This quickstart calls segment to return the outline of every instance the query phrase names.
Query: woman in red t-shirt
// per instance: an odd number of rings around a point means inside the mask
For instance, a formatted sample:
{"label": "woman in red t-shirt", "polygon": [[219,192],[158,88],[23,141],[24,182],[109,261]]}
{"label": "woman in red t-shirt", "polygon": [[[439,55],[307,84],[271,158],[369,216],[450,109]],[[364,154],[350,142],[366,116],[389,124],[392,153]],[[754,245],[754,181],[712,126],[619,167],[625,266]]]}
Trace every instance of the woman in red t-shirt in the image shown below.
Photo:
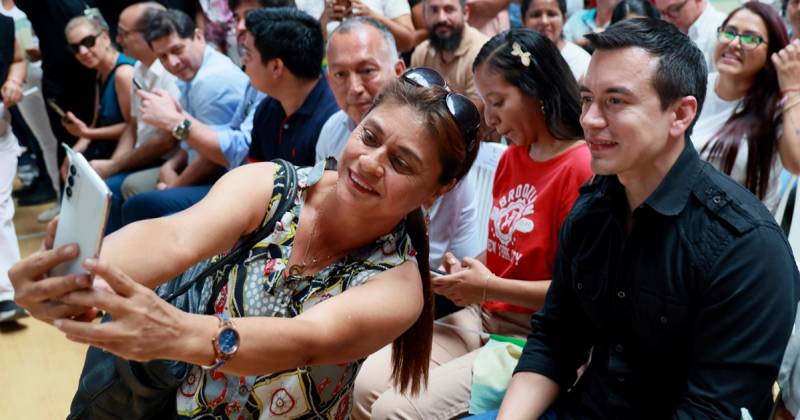
{"label": "woman in red t-shirt", "polygon": [[486,338],[480,331],[523,338],[530,332],[530,313],[542,307],[549,286],[557,247],[558,231],[578,195],[579,187],[591,177],[589,150],[582,139],[578,85],[556,46],[544,36],[529,29],[516,29],[495,36],[483,46],[473,65],[476,85],[484,103],[484,114],[487,124],[513,143],[502,156],[495,175],[487,250],[476,258],[465,258],[461,263],[448,253],[444,266],[451,274],[432,278],[433,290],[465,308],[442,319],[435,326],[428,389],[417,397],[401,395],[388,387],[386,368],[390,365],[387,354],[378,353],[367,359],[356,382],[356,413],[370,406],[372,418],[451,418],[467,413],[471,399],[472,365]]}

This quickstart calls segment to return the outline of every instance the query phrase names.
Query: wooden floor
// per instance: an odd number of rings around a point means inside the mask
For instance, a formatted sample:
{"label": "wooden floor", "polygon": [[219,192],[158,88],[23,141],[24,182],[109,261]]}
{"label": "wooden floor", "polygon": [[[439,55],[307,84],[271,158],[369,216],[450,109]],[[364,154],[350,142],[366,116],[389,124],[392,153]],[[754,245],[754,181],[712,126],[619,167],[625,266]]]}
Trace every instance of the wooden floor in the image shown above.
{"label": "wooden floor", "polygon": [[[0,376],[4,383],[4,392],[0,392],[0,419],[12,419],[53,420],[66,418],[71,400],[74,393],[82,366],[86,347],[66,340],[54,327],[31,318],[24,318],[16,324],[0,327]],[[38,249],[46,226],[37,222],[36,218],[39,213],[49,207],[49,205],[28,207],[17,207],[14,220],[18,236],[22,255],[28,255]]]}

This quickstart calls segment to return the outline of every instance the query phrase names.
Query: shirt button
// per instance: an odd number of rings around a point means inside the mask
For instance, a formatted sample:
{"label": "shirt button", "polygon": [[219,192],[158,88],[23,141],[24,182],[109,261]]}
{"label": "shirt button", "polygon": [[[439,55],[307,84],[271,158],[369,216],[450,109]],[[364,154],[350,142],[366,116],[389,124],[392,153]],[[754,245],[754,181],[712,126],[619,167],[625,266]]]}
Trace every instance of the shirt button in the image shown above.
{"label": "shirt button", "polygon": [[582,290],[582,283],[580,282],[579,281],[576,285],[576,287],[578,290]]}
{"label": "shirt button", "polygon": [[721,196],[717,195],[715,195],[712,199],[712,201],[716,204],[720,204],[722,200]]}
{"label": "shirt button", "polygon": [[663,324],[667,324],[668,320],[669,319],[665,316],[661,316],[660,319],[660,323]]}
{"label": "shirt button", "polygon": [[620,344],[616,344],[614,348],[617,353],[622,353],[623,351],[623,346]]}
{"label": "shirt button", "polygon": [[617,293],[617,297],[620,299],[624,299],[626,297],[626,293],[623,291],[618,291]]}

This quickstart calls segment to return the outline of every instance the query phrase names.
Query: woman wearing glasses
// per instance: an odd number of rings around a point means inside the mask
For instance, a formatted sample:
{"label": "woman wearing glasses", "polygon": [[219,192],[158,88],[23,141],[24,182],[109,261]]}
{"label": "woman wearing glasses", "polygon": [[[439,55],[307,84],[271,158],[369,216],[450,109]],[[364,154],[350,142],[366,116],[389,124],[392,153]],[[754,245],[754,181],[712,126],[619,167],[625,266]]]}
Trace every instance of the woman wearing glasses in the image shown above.
{"label": "woman wearing glasses", "polygon": [[450,274],[432,278],[433,290],[465,308],[438,321],[435,327],[428,389],[417,398],[408,397],[389,387],[388,379],[391,364],[388,351],[382,351],[368,358],[356,382],[356,406],[353,417],[378,419],[395,418],[455,418],[468,412],[473,394],[473,365],[491,333],[523,339],[530,333],[530,314],[542,306],[550,282],[560,226],[578,195],[578,189],[591,175],[589,150],[582,139],[578,85],[556,46],[540,33],[526,29],[515,29],[495,36],[482,47],[473,64],[476,86],[483,100],[485,122],[512,142],[499,161],[493,185],[493,203],[489,223],[488,247],[480,256],[459,262],[450,253],[445,256],[445,267]]}
{"label": "woman wearing glasses", "polygon": [[108,30],[103,22],[91,17],[79,16],[70,20],[65,28],[65,35],[68,43],[68,47],[80,64],[86,67],[97,71],[96,108],[93,122],[83,122],[67,109],[62,124],[71,134],[79,139],[73,148],[77,151],[82,152],[88,160],[110,158],[117,145],[117,141],[122,133],[130,117],[130,99],[133,76],[133,65],[135,61],[116,50],[110,40]]}
{"label": "woman wearing glasses", "polygon": [[783,168],[793,173],[800,173],[800,76],[800,46],[797,42],[789,44],[785,27],[778,13],[769,5],[754,1],[745,4],[731,12],[718,31],[718,40],[714,53],[717,72],[709,74],[705,103],[691,136],[693,143],[703,158],[747,188],[774,213],[779,200],[778,191],[780,174]]}
{"label": "woman wearing glasses", "polygon": [[[476,137],[481,115],[469,99],[438,86],[425,87],[425,78],[409,78],[410,82],[395,80],[386,85],[345,146],[337,172],[322,170],[322,166],[297,170],[298,195],[272,233],[249,250],[248,258],[234,263],[215,276],[219,292],[210,298],[214,310],[202,315],[184,313],[162,300],[151,290],[206,257],[225,253],[240,239],[262,227],[286,191],[286,171],[273,163],[247,164],[224,175],[200,203],[178,214],[131,224],[106,238],[99,259],[84,266],[96,276],[93,285],[86,277],[43,278],[51,267],[78,254],[72,249],[46,250],[24,260],[10,270],[17,301],[39,319],[51,321],[72,340],[93,345],[132,360],[172,359],[194,364],[177,393],[177,408],[181,418],[347,418],[352,402],[352,383],[364,357],[392,342],[395,354],[391,376],[402,390],[420,392],[427,377],[433,321],[426,228],[421,208],[452,188],[468,171],[477,153]],[[114,320],[101,325],[68,320],[75,307],[108,309]]]}

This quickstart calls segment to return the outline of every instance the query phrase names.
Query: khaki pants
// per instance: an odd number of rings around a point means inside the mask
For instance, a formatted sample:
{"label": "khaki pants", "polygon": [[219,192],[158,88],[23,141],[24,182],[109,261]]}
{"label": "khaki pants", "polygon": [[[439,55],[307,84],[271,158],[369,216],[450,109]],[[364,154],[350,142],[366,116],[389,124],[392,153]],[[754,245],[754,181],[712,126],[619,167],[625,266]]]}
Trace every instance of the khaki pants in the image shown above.
{"label": "khaki pants", "polygon": [[[479,350],[489,338],[435,324],[428,387],[415,397],[396,392],[390,381],[391,365],[391,344],[367,358],[356,379],[352,417],[359,420],[371,419],[449,419],[467,413],[470,400],[472,380],[472,366]],[[453,325],[466,329],[522,338],[526,338],[530,330],[530,315],[504,312],[500,313],[490,313],[475,304],[441,319],[442,323]]]}

